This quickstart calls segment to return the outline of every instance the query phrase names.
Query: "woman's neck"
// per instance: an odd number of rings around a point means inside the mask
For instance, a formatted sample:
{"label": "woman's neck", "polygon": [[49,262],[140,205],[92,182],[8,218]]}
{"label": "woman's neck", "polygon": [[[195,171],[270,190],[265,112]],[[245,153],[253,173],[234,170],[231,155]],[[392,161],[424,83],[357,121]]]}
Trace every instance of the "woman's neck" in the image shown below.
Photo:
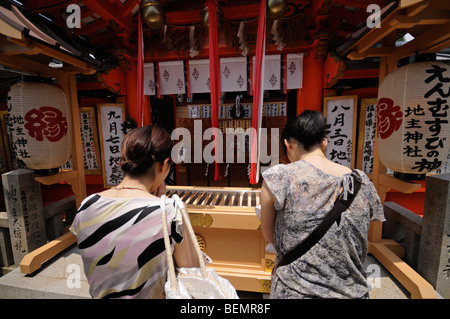
{"label": "woman's neck", "polygon": [[317,148],[309,152],[301,152],[299,155],[299,160],[316,160],[319,158],[327,159],[326,158],[326,157],[320,148]]}
{"label": "woman's neck", "polygon": [[117,184],[117,188],[134,188],[145,189],[150,193],[156,186],[153,185],[154,180],[147,177],[134,178],[127,175],[125,175],[122,181],[118,186]]}

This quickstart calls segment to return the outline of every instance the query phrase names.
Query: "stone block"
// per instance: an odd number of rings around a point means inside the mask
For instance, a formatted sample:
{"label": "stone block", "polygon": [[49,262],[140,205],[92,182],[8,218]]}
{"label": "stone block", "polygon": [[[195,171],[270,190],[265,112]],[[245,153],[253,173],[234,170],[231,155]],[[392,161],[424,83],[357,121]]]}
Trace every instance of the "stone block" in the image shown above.
{"label": "stone block", "polygon": [[450,174],[440,174],[442,175],[427,176],[422,232],[421,236],[418,271],[429,283],[433,285],[438,293],[445,298],[450,298]]}
{"label": "stone block", "polygon": [[393,239],[404,247],[406,253],[405,258],[405,262],[410,266],[417,271],[418,262],[420,245],[420,239],[422,230],[423,218],[411,211],[393,202],[385,202],[384,207],[384,213],[387,221],[384,224],[383,237],[386,238]]}
{"label": "stone block", "polygon": [[25,255],[47,243],[40,184],[35,180],[33,171],[25,169],[19,169],[2,174],[2,179],[6,208],[8,215],[9,230],[14,258],[14,262],[18,265]]}

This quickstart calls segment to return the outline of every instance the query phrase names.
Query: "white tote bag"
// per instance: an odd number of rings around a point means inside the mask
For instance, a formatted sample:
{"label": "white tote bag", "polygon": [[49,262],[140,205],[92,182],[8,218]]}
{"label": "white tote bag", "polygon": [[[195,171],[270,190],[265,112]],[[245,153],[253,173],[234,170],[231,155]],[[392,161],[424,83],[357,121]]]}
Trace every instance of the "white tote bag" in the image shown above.
{"label": "white tote bag", "polygon": [[203,258],[203,254],[200,248],[195,235],[187,212],[181,199],[176,195],[171,196],[175,201],[175,208],[181,211],[182,217],[189,234],[183,234],[190,236],[194,244],[195,250],[199,260],[200,268],[177,268],[177,274],[175,270],[169,237],[165,208],[166,195],[162,195],[161,198],[161,213],[165,247],[167,255],[169,270],[168,268],[167,280],[165,284],[165,294],[167,299],[239,299],[235,289],[228,280],[221,277],[211,268],[206,268],[205,262]]}

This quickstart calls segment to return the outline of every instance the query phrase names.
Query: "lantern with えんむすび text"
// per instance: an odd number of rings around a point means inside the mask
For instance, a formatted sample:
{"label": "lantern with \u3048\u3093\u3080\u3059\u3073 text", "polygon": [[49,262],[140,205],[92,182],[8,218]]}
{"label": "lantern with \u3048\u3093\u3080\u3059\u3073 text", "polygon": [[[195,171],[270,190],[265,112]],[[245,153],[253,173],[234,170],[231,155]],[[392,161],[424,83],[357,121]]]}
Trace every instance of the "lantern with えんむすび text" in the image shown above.
{"label": "lantern with \u3048\u3093\u3080\u3059\u3073 text", "polygon": [[8,119],[8,125],[10,133],[12,150],[16,155],[28,168],[38,171],[45,170],[57,171],[59,167],[67,162],[70,158],[72,147],[72,133],[71,112],[70,105],[64,91],[53,85],[44,83],[22,82],[11,86],[7,97]]}
{"label": "lantern with \u3048\u3093\u3080\u3059\u3073 text", "polygon": [[394,171],[395,176],[410,179],[424,179],[427,173],[435,171],[445,164],[450,147],[449,98],[450,100],[450,66],[442,62],[433,61],[434,55],[415,56],[415,63],[406,64],[411,58],[404,59],[399,61],[399,68],[385,77],[380,86],[378,95],[377,112],[377,141],[380,161],[388,168]]}

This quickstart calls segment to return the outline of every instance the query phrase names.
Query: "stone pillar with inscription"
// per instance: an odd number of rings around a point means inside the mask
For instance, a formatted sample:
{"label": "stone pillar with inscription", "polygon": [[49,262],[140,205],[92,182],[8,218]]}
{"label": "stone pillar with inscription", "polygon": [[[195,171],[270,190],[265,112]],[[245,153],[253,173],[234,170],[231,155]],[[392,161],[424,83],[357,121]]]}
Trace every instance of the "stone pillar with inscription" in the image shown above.
{"label": "stone pillar with inscription", "polygon": [[450,173],[438,175],[427,176],[424,210],[420,244],[420,248],[418,266],[418,271],[436,290],[439,294],[445,298],[450,298]]}
{"label": "stone pillar with inscription", "polygon": [[2,180],[6,207],[8,215],[9,228],[14,259],[14,263],[18,265],[24,256],[47,243],[40,184],[35,180],[33,171],[25,169],[19,169],[2,174]]}

